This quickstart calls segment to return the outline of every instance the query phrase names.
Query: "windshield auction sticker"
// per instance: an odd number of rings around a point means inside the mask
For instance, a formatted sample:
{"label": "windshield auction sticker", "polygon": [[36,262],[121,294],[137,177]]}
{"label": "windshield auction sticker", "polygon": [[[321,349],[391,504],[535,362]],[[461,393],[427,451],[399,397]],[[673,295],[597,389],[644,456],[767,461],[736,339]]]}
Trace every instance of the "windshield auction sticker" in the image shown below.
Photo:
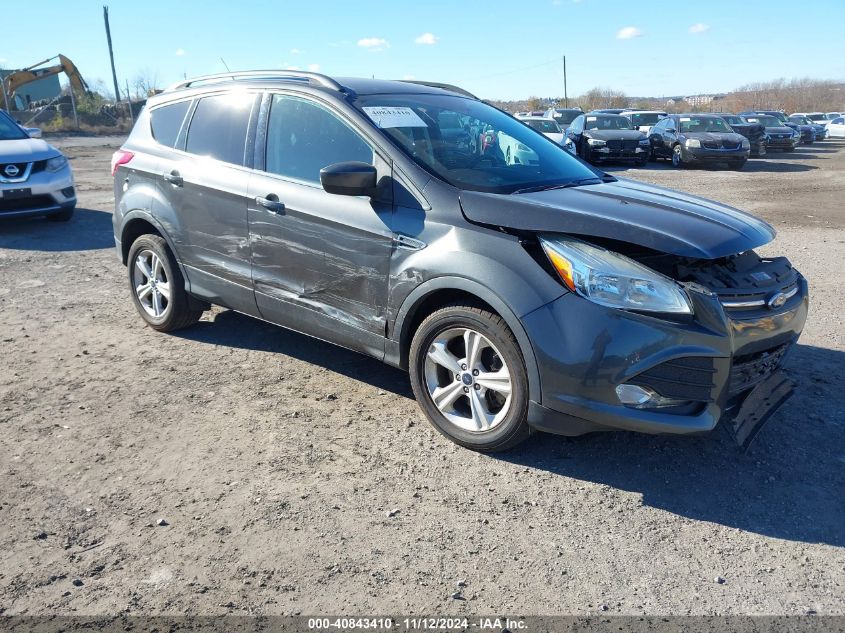
{"label": "windshield auction sticker", "polygon": [[409,107],[372,107],[363,107],[364,111],[379,128],[392,128],[427,127],[424,121]]}

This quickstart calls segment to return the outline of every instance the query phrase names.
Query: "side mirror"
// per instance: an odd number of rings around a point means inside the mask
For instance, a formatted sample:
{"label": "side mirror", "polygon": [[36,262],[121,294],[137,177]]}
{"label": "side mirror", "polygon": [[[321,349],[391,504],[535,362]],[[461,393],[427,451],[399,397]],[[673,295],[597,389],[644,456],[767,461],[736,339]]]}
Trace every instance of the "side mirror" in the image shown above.
{"label": "side mirror", "polygon": [[40,128],[24,128],[25,132],[32,138],[38,139],[42,138],[42,132]]}
{"label": "side mirror", "polygon": [[350,161],[332,164],[320,170],[320,179],[323,189],[327,192],[332,194],[352,196],[366,196],[372,198],[376,195],[377,175],[376,169],[372,164],[356,161]]}

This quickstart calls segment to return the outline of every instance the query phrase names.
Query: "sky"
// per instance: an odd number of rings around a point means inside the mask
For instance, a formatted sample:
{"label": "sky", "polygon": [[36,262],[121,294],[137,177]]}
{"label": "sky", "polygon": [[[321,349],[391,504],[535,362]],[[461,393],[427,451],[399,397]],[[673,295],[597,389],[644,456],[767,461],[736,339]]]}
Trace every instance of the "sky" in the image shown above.
{"label": "sky", "polygon": [[[122,90],[140,75],[156,79],[159,88],[190,76],[226,71],[223,60],[231,70],[278,68],[309,69],[336,76],[372,76],[390,79],[417,79],[457,84],[486,99],[515,99],[563,95],[563,58],[566,54],[568,94],[573,97],[597,86],[616,88],[631,96],[669,96],[728,91],[750,82],[793,77],[845,80],[844,0],[675,0],[531,0],[401,0],[318,0],[314,1],[210,0],[112,0],[109,11],[118,79]],[[0,68],[21,68],[61,52],[74,61],[89,84],[101,80],[109,96],[113,91],[102,13],[103,0],[38,0],[38,27],[21,11],[26,28],[11,28],[6,18],[0,43]]]}

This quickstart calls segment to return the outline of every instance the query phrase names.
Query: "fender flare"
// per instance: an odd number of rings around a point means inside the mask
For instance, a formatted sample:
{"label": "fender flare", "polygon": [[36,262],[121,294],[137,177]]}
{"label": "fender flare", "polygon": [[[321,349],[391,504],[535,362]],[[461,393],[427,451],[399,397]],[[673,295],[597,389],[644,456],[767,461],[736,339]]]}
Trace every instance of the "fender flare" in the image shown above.
{"label": "fender flare", "polygon": [[[541,403],[541,387],[539,370],[532,344],[519,318],[513,310],[490,288],[468,278],[452,276],[441,276],[426,281],[418,286],[404,299],[394,321],[393,335],[397,357],[403,355],[401,348],[402,342],[408,340],[412,334],[409,330],[416,310],[427,297],[438,290],[458,290],[474,295],[491,306],[505,321],[517,340],[525,364],[529,386],[529,399]],[[401,367],[405,359],[399,357],[387,361]]]}
{"label": "fender flare", "polygon": [[190,291],[190,279],[186,269],[179,256],[173,240],[160,221],[158,221],[148,210],[135,208],[126,213],[123,217],[121,223],[120,243],[121,247],[121,259],[124,265],[127,265],[128,252],[131,245],[127,245],[126,252],[124,256],[123,247],[123,238],[127,226],[131,224],[134,220],[143,220],[152,225],[167,244],[173,254],[182,275],[186,282],[186,290]]}

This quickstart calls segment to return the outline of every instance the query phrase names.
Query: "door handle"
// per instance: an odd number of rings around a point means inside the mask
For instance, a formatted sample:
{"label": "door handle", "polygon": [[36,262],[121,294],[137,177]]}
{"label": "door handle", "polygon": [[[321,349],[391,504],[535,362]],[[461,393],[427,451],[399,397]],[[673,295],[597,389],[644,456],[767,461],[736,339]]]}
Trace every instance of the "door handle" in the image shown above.
{"label": "door handle", "polygon": [[184,181],[179,172],[174,170],[169,173],[163,175],[163,178],[172,185],[178,187],[183,187]]}
{"label": "door handle", "polygon": [[285,212],[285,204],[279,201],[278,197],[274,194],[270,194],[266,197],[261,197],[259,196],[254,199],[256,203],[274,213],[281,214]]}

